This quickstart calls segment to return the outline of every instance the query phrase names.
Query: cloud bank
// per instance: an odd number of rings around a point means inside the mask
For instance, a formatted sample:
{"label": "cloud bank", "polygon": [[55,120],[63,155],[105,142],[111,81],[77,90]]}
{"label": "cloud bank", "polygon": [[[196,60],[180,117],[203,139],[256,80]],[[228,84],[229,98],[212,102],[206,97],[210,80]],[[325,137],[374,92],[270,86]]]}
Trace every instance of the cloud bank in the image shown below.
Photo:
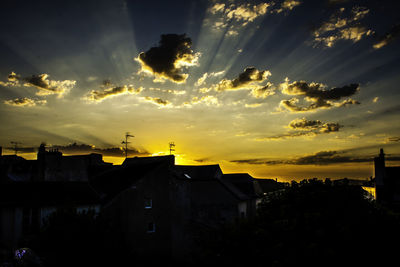
{"label": "cloud bank", "polygon": [[[231,160],[230,162],[234,163],[243,164],[266,165],[330,165],[348,163],[364,163],[373,162],[373,156],[361,156],[347,155],[342,151],[321,151],[314,154],[296,157],[291,159],[247,159]],[[398,160],[398,157],[393,157],[388,160]]]}

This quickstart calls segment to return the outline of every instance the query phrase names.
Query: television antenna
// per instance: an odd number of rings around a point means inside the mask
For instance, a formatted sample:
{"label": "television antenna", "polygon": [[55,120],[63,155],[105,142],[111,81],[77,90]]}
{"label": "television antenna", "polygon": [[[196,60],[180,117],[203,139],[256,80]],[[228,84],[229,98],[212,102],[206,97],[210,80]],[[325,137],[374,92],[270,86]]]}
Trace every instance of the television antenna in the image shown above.
{"label": "television antenna", "polygon": [[175,143],[174,142],[170,142],[169,145],[170,155],[174,154],[172,153],[175,152]]}
{"label": "television antenna", "polygon": [[16,154],[17,156],[18,149],[18,145],[23,144],[20,142],[13,141],[9,142],[13,145],[14,145],[15,156]]}
{"label": "television antenna", "polygon": [[131,142],[128,142],[128,138],[133,137],[135,136],[129,134],[131,133],[127,132],[126,132],[125,137],[125,141],[120,142],[123,144],[125,144],[125,156],[127,159],[128,155],[128,144]]}

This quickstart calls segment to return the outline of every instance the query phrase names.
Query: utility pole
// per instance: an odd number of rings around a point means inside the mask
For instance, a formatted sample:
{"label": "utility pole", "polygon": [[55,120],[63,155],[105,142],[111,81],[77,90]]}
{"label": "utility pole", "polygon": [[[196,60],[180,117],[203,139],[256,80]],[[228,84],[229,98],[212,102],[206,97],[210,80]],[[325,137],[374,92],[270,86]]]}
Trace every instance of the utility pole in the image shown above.
{"label": "utility pole", "polygon": [[123,144],[125,144],[125,155],[127,159],[128,155],[128,143],[131,143],[129,142],[128,142],[128,138],[133,137],[135,136],[129,134],[131,133],[127,132],[126,132],[125,137],[125,141],[120,142]]}
{"label": "utility pole", "polygon": [[172,153],[175,152],[175,143],[174,142],[170,142],[169,145],[170,155],[174,154]]}
{"label": "utility pole", "polygon": [[17,156],[18,149],[18,145],[22,143],[14,141],[13,141],[9,142],[13,145],[14,145],[15,156],[16,154]]}

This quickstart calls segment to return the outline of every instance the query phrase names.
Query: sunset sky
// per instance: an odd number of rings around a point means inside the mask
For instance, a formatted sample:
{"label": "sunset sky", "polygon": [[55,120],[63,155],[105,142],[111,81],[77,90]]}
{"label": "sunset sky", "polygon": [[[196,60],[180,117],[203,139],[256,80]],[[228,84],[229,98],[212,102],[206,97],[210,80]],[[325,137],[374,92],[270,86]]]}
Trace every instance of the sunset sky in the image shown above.
{"label": "sunset sky", "polygon": [[169,154],[168,142],[175,142],[177,164],[219,164],[224,172],[247,172],[258,178],[277,178],[283,181],[305,178],[340,178],[344,177],[366,179],[373,175],[372,158],[385,148],[389,164],[399,164],[400,156],[400,14],[398,1],[338,0],[208,1],[203,0],[161,1],[28,1],[2,1],[0,48],[0,143],[4,154],[14,154],[11,142],[21,142],[19,155],[29,159],[36,158],[35,149],[44,141],[49,148],[59,148],[65,155],[103,153],[105,161],[120,164],[124,159],[121,142],[128,131],[131,135],[128,154],[140,156]]}

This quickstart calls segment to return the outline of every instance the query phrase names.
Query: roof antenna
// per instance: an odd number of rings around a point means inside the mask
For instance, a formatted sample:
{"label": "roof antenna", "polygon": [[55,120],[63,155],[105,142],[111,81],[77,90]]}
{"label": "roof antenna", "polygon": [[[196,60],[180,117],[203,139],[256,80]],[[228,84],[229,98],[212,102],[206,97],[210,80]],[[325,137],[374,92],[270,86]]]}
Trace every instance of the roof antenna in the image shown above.
{"label": "roof antenna", "polygon": [[18,149],[18,145],[22,143],[20,142],[13,141],[9,142],[13,145],[14,145],[15,156],[16,154],[17,156]]}
{"label": "roof antenna", "polygon": [[172,153],[175,152],[175,143],[174,142],[170,142],[169,145],[170,155],[174,154]]}
{"label": "roof antenna", "polygon": [[125,156],[127,159],[128,155],[128,143],[131,143],[129,142],[128,142],[128,138],[133,137],[135,136],[129,134],[131,133],[127,132],[126,132],[125,137],[125,141],[120,142],[123,144],[125,144]]}

